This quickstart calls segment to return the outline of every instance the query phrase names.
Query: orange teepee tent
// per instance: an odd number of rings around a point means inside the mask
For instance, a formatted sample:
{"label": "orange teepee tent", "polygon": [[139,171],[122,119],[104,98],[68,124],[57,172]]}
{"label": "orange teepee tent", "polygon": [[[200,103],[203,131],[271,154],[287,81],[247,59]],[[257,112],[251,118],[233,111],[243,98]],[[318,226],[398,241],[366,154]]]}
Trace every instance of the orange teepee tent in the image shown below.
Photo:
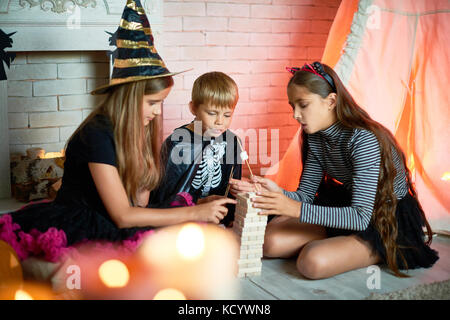
{"label": "orange teepee tent", "polygon": [[[330,31],[322,61],[335,69],[355,99],[371,116],[393,132],[405,153],[416,184],[419,199],[433,228],[450,230],[450,118],[450,105],[448,87],[450,80],[450,0],[343,0],[340,6]],[[296,190],[301,172],[299,135],[297,132],[282,160],[268,172],[267,176],[288,190]]]}

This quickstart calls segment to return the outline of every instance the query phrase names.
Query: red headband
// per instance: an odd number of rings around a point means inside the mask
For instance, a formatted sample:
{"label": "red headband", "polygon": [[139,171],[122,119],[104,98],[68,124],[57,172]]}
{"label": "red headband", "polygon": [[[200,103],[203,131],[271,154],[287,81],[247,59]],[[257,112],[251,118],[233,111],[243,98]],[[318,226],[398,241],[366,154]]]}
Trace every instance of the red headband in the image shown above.
{"label": "red headband", "polygon": [[336,91],[335,87],[334,82],[330,76],[324,71],[322,65],[318,62],[314,62],[313,65],[305,63],[303,67],[302,68],[294,67],[286,67],[286,70],[293,74],[298,71],[306,71],[314,74],[320,77],[329,83],[329,85],[334,89],[332,90]]}

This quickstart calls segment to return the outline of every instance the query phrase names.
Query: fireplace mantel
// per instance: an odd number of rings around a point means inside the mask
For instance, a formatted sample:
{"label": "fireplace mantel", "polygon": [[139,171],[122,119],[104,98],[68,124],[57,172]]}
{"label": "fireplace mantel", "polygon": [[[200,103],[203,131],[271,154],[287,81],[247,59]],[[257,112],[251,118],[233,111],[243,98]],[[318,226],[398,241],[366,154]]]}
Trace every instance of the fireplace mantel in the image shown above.
{"label": "fireplace mantel", "polygon": [[[0,4],[0,28],[6,33],[16,32],[12,37],[14,42],[11,51],[36,51],[111,50],[108,40],[110,36],[104,31],[115,32],[119,23],[126,1],[122,0],[2,0]],[[142,0],[141,2],[148,15],[155,37],[160,33],[163,21],[163,0]]]}
{"label": "fireplace mantel", "polygon": [[[10,37],[13,41],[12,48],[5,48],[6,52],[57,51],[111,51],[115,49],[109,45],[109,34],[116,31],[120,21],[126,0],[0,0],[0,29],[7,34],[15,33]],[[0,85],[0,198],[11,198],[10,175],[10,160],[9,151],[7,81],[3,80]],[[163,0],[140,0],[149,18],[156,43],[161,43],[158,39],[162,33],[163,21]],[[161,45],[158,50],[161,54],[163,50]],[[7,75],[10,70],[6,70]]]}

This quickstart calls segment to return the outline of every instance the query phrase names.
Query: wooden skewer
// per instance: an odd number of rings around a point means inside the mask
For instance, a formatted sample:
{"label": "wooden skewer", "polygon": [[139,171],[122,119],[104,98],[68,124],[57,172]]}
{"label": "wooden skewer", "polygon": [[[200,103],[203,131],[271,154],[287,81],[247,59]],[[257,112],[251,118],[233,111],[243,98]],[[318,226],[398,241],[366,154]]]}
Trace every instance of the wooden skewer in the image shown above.
{"label": "wooden skewer", "polygon": [[[229,189],[230,191],[230,185],[231,187],[230,183],[228,183],[225,194],[225,195],[223,196],[228,197]],[[230,173],[229,182],[233,176],[234,169],[234,165],[233,165]]]}
{"label": "wooden skewer", "polygon": [[[249,169],[251,175],[253,176],[253,174],[248,162],[247,158],[245,161]],[[239,139],[237,139],[239,145],[242,151],[246,151],[245,150],[242,145]]]}
{"label": "wooden skewer", "polygon": [[[248,160],[246,159],[245,161],[247,165],[250,172],[251,176],[254,176],[249,164]],[[242,151],[246,151],[245,150],[242,145],[239,139],[237,139],[239,145]],[[256,187],[257,191],[260,191],[259,186],[255,183],[254,183],[255,185],[255,189]]]}

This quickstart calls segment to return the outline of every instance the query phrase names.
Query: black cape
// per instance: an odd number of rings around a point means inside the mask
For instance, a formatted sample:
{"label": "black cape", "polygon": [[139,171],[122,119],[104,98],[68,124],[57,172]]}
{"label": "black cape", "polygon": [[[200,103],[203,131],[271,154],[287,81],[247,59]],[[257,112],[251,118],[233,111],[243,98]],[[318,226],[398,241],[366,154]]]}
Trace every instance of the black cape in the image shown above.
{"label": "black cape", "polygon": [[[188,129],[186,125],[176,129],[164,142],[161,148],[161,165],[164,169],[162,180],[158,188],[151,192],[148,207],[165,208],[171,207],[171,203],[177,199],[177,194],[183,192],[189,193],[195,203],[200,199],[212,195],[225,195],[232,168],[234,179],[240,179],[242,163],[240,156],[241,150],[237,141],[238,137],[228,129],[221,136],[214,138],[206,138]],[[227,226],[234,220],[234,205],[227,205],[228,215],[220,222]],[[229,194],[230,199],[234,197]]]}

